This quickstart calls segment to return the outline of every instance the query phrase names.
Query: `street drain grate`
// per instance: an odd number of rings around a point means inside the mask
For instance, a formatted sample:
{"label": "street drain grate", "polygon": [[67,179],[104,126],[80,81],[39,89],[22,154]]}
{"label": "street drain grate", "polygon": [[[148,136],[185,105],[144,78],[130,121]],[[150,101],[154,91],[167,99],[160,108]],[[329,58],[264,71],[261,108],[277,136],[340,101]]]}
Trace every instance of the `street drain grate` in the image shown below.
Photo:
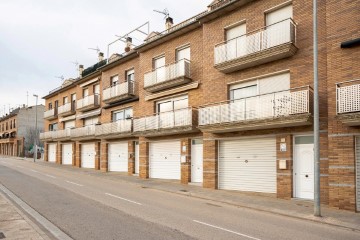
{"label": "street drain grate", "polygon": [[0,239],[5,239],[6,238],[4,234],[5,233],[0,232]]}

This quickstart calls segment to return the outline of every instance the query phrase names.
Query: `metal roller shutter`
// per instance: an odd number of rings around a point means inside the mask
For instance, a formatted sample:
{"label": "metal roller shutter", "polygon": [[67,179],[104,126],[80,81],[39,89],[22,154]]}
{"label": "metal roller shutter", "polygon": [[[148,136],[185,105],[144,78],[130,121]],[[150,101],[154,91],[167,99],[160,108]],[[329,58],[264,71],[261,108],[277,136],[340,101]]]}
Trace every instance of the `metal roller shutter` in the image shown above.
{"label": "metal roller shutter", "polygon": [[65,165],[72,165],[72,156],[73,154],[72,145],[71,143],[69,144],[63,144],[62,147],[62,164]]}
{"label": "metal roller shutter", "polygon": [[91,144],[82,144],[81,147],[81,167],[84,168],[95,168],[95,144],[93,143],[89,143]]}
{"label": "metal roller shutter", "polygon": [[356,140],[356,201],[357,207],[356,207],[358,212],[360,212],[360,137],[357,137]]}
{"label": "metal roller shutter", "polygon": [[221,189],[245,191],[271,193],[276,193],[276,142],[275,138],[263,138],[259,139],[226,140],[219,142],[219,188]]}
{"label": "metal roller shutter", "polygon": [[56,149],[57,145],[56,143],[54,144],[49,144],[48,149],[48,161],[51,162],[55,163],[56,161]]}
{"label": "metal roller shutter", "polygon": [[150,178],[169,179],[176,179],[180,180],[181,176],[181,167],[180,162],[181,158],[180,149],[180,141],[172,141],[170,142],[154,142],[150,143],[150,152],[149,165]]}
{"label": "metal roller shutter", "polygon": [[118,172],[128,172],[128,144],[129,143],[126,142],[122,143],[113,143],[109,144],[108,155],[108,167],[109,171]]}

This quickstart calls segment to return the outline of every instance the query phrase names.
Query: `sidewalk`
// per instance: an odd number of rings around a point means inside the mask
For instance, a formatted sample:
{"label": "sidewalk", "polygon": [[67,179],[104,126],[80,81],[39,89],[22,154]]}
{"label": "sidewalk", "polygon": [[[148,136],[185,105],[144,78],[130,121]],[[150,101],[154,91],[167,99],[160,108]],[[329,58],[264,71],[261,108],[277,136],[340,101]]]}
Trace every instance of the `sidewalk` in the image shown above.
{"label": "sidewalk", "polygon": [[32,240],[39,240],[50,239],[29,219],[11,202],[5,197],[4,193],[0,191],[0,239],[8,239],[27,240],[31,239]]}
{"label": "sidewalk", "polygon": [[59,168],[68,171],[78,172],[96,177],[111,179],[117,181],[122,181],[142,186],[144,188],[148,188],[188,196],[219,202],[232,205],[286,216],[295,218],[308,220],[336,226],[348,228],[353,230],[360,231],[360,213],[357,213],[329,208],[328,206],[322,206],[322,217],[321,218],[313,216],[313,205],[312,201],[305,201],[296,199],[290,200],[284,200],[273,197],[260,194],[254,194],[235,191],[205,189],[201,187],[192,185],[183,185],[178,181],[151,179],[140,179],[134,176],[128,176],[127,174],[117,173],[103,173],[99,171],[84,169],[68,166],[63,166],[42,161],[38,161],[37,164],[43,165],[48,167]]}

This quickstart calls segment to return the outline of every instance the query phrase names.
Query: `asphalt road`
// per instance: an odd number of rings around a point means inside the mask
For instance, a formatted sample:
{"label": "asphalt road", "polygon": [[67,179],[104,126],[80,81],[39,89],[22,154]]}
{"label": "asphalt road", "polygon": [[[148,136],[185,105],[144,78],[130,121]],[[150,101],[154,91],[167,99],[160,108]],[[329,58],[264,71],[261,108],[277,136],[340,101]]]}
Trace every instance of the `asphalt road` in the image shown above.
{"label": "asphalt road", "polygon": [[44,166],[23,161],[0,159],[0,182],[38,212],[74,239],[234,239],[345,239],[360,239],[360,233],[309,221],[302,220],[231,206],[225,204],[149,189],[145,189],[138,185],[91,176],[78,172]]}

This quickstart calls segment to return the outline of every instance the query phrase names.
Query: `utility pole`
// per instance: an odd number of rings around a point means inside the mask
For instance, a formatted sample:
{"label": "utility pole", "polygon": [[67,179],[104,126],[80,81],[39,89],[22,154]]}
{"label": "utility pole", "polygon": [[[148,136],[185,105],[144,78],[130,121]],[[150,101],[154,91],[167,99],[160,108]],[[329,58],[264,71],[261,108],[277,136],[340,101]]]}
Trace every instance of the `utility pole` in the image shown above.
{"label": "utility pole", "polygon": [[313,50],[314,60],[313,58],[314,64],[314,216],[321,217],[320,196],[320,139],[319,116],[319,93],[318,70],[318,49],[317,16],[317,0],[313,0]]}
{"label": "utility pole", "polygon": [[37,128],[37,111],[38,99],[38,95],[34,94],[33,95],[35,97],[36,97],[35,113],[35,131],[34,146],[33,151],[34,149],[34,163],[35,163],[37,156],[37,137],[38,133]]}

